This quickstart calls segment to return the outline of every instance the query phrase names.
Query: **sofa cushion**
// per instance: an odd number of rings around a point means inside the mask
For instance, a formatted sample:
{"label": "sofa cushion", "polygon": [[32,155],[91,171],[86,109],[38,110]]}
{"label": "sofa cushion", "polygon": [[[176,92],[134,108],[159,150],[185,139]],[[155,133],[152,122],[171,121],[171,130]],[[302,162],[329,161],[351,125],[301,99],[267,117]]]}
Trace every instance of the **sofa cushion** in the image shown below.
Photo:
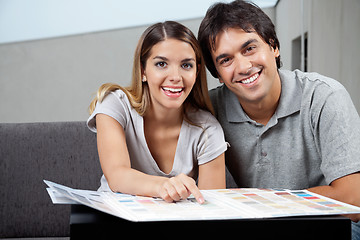
{"label": "sofa cushion", "polygon": [[69,220],[70,212],[70,205],[53,205],[48,195],[43,179],[49,180],[75,188],[95,190],[99,187],[99,180],[101,176],[101,170],[98,158],[96,140],[96,135],[88,130],[85,122],[60,122],[56,123],[0,123],[0,130],[0,223],[0,237],[45,237],[70,236]]}

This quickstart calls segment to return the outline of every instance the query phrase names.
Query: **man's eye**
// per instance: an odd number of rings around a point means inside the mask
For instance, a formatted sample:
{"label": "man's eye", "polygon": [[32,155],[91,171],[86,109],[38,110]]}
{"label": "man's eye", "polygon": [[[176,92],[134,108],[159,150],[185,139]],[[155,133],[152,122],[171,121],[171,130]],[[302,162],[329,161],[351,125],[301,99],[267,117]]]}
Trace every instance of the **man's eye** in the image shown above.
{"label": "man's eye", "polygon": [[167,63],[165,62],[158,62],[154,65],[161,68],[163,68],[167,66]]}
{"label": "man's eye", "polygon": [[193,64],[189,63],[185,63],[181,65],[183,69],[189,69],[193,68]]}
{"label": "man's eye", "polygon": [[246,51],[247,53],[252,51],[256,48],[253,46],[248,46],[250,47],[246,48]]}
{"label": "man's eye", "polygon": [[230,60],[230,58],[228,57],[223,59],[220,61],[221,66],[222,65],[228,63]]}

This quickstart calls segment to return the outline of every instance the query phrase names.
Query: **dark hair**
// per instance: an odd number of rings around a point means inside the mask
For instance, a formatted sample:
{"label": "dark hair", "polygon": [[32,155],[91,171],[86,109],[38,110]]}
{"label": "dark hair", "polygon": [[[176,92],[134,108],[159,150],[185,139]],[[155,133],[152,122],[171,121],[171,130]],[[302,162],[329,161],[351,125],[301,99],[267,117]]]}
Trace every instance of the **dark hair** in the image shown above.
{"label": "dark hair", "polygon": [[[217,78],[218,74],[211,55],[211,51],[214,50],[217,35],[228,28],[238,28],[242,29],[246,32],[255,32],[268,44],[275,49],[280,49],[280,44],[277,38],[274,25],[271,20],[259,7],[254,4],[240,0],[236,0],[230,3],[216,3],[210,7],[201,23],[198,33],[198,40],[202,49],[206,65],[212,75]],[[281,68],[280,54],[276,59],[277,68]]]}

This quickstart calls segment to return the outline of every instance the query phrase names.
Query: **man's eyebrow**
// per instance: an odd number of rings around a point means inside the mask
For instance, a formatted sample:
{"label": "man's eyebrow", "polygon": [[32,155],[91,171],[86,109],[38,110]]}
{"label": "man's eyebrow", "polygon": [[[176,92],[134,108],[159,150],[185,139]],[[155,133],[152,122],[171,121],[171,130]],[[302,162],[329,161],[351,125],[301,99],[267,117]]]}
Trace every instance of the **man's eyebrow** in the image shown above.
{"label": "man's eyebrow", "polygon": [[220,55],[216,57],[215,62],[218,63],[220,59],[227,57],[229,54],[225,53],[224,54],[220,54]]}
{"label": "man's eyebrow", "polygon": [[241,49],[244,49],[245,48],[252,43],[257,42],[259,41],[256,39],[249,39],[249,40],[245,42],[245,43],[241,45]]}
{"label": "man's eyebrow", "polygon": [[[240,49],[244,49],[245,48],[252,43],[257,42],[259,41],[256,39],[250,39],[248,40],[244,43],[241,45]],[[221,59],[226,57],[230,54],[225,53],[224,54],[220,54],[220,55],[216,57],[215,62],[217,62]]]}

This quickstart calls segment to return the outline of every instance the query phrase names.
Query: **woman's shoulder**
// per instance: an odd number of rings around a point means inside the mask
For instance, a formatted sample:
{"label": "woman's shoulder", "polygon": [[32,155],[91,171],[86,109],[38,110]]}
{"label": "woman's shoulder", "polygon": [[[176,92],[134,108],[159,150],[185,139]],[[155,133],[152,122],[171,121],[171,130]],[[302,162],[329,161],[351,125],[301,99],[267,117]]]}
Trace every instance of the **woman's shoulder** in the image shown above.
{"label": "woman's shoulder", "polygon": [[196,110],[190,110],[187,114],[189,118],[189,120],[197,126],[199,126],[204,129],[205,129],[212,126],[220,126],[219,122],[218,121],[215,117],[215,116],[210,113],[210,112],[200,109]]}
{"label": "woman's shoulder", "polygon": [[130,103],[127,95],[123,90],[119,89],[112,91],[104,98],[103,103],[113,104],[118,105],[120,104],[127,108],[131,108],[131,104]]}
{"label": "woman's shoulder", "polygon": [[118,90],[115,90],[109,93],[107,97],[110,95],[111,96],[116,97],[120,99],[128,99],[128,98],[125,92],[121,89],[116,89]]}
{"label": "woman's shoulder", "polygon": [[89,118],[87,122],[88,126],[92,131],[96,131],[96,120],[95,116],[98,114],[103,114],[107,115],[111,117],[117,121],[125,128],[129,119],[129,118],[133,118],[132,108],[129,101],[127,96],[124,91],[120,90],[116,90],[108,93],[101,102],[98,102],[93,112]]}

